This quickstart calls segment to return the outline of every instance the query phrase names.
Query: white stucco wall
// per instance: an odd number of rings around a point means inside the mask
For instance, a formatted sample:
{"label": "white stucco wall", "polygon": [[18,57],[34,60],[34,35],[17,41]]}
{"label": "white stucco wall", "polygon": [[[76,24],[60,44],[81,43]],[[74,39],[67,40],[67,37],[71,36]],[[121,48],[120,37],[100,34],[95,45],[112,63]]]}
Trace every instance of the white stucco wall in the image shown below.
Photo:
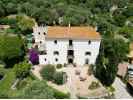
{"label": "white stucco wall", "polygon": [[[44,26],[40,27],[36,26],[34,27],[33,28],[33,34],[31,35],[34,35],[35,41],[36,43],[41,42],[39,41],[45,42],[45,37],[44,32],[47,33],[47,27],[42,27]],[[39,35],[39,33],[40,33],[40,34]]]}
{"label": "white stucco wall", "polygon": [[[73,45],[74,43],[74,53],[75,57],[74,62],[80,65],[86,64],[85,63],[85,59],[89,58],[87,59],[89,59],[89,64],[94,64],[97,56],[99,52],[100,42],[100,40],[91,40],[91,42],[92,43],[88,44],[88,40],[74,40]],[[91,52],[91,55],[85,55],[85,52]]]}
{"label": "white stucco wall", "polygon": [[[54,40],[46,40],[46,47],[47,55],[43,56],[45,55],[40,55],[40,64],[48,64],[46,63],[53,64],[59,64],[57,63],[62,64],[67,63],[67,47],[68,41],[66,40],[57,40],[57,44],[54,43]],[[54,55],[54,53],[52,52],[57,51],[59,52],[59,55]],[[55,60],[57,57],[58,61],[56,62]],[[44,60],[46,57],[47,61]]]}
{"label": "white stucco wall", "polygon": [[[69,40],[62,39],[58,39],[57,42],[57,44],[54,43],[54,39],[52,40],[46,40],[46,45],[47,55],[40,55],[40,64],[48,64],[48,63],[52,64],[56,64],[60,63],[61,64],[68,63],[67,58],[67,47],[69,43]],[[97,56],[99,52],[100,42],[100,40],[91,40],[91,44],[88,45],[88,41],[90,40],[73,40],[74,57],[74,63],[75,63],[79,65],[84,65],[85,63],[85,59],[88,58],[89,60],[89,64],[94,64]],[[59,55],[54,55],[53,53],[54,51],[58,51],[59,53]],[[91,52],[91,55],[87,55],[86,57],[85,52],[86,52],[89,51]],[[58,62],[55,61],[56,57],[58,60]],[[46,57],[47,61],[44,60]]]}

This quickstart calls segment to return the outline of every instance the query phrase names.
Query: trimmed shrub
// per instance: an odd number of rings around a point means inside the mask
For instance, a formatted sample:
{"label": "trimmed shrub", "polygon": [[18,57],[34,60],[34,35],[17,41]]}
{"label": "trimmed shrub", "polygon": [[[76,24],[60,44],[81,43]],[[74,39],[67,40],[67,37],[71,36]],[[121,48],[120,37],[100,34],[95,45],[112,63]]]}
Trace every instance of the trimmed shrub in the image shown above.
{"label": "trimmed shrub", "polygon": [[46,64],[42,70],[41,69],[41,74],[44,80],[45,79],[50,81],[53,80],[53,75],[55,74],[56,70],[54,66],[50,64],[47,65]]}
{"label": "trimmed shrub", "polygon": [[99,82],[97,82],[93,81],[88,88],[89,89],[93,89],[91,90],[99,88],[100,86]]}
{"label": "trimmed shrub", "polygon": [[64,66],[61,64],[57,64],[56,67],[58,69],[62,68]]}
{"label": "trimmed shrub", "polygon": [[91,64],[88,69],[88,75],[92,75],[93,74],[93,70],[94,66],[95,65]]}
{"label": "trimmed shrub", "polygon": [[65,83],[65,79],[64,78],[66,77],[63,77],[67,74],[64,72],[56,72],[54,75],[54,82],[59,85],[64,84]]}
{"label": "trimmed shrub", "polygon": [[112,86],[107,87],[107,90],[110,92],[115,92],[115,88],[111,85]]}

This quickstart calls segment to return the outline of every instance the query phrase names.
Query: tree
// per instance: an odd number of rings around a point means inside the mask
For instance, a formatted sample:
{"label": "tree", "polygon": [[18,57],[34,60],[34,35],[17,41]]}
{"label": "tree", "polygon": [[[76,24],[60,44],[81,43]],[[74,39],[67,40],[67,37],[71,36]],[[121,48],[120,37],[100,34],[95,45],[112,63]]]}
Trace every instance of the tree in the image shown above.
{"label": "tree", "polygon": [[23,34],[24,35],[32,32],[32,28],[35,24],[35,20],[34,19],[29,17],[25,15],[12,15],[5,17],[0,20],[0,23],[3,24],[7,24],[11,26],[11,28],[10,29],[15,31],[12,33],[17,34]]}
{"label": "tree", "polygon": [[29,74],[31,66],[31,64],[30,64],[26,61],[22,62],[21,62],[17,64],[15,64],[14,69],[16,77],[16,78],[20,78],[21,79],[27,77]]}
{"label": "tree", "polygon": [[120,14],[121,15],[114,16],[114,18],[116,25],[120,26],[124,26],[126,21],[126,17],[124,15]]}
{"label": "tree", "polygon": [[14,14],[17,13],[17,8],[16,7],[17,5],[12,2],[10,2],[6,5],[6,9],[7,13],[12,14],[10,13]]}
{"label": "tree", "polygon": [[127,6],[127,7],[123,13],[124,15],[128,17],[133,16],[133,4],[132,3],[128,5]]}
{"label": "tree", "polygon": [[128,41],[133,41],[133,37],[132,32],[133,34],[133,28],[128,26],[125,26],[123,27],[118,30],[118,34],[119,34],[128,39],[130,40]]}
{"label": "tree", "polygon": [[7,66],[9,67],[16,63],[17,62],[23,59],[23,58],[25,54],[24,42],[23,39],[20,38],[20,37],[12,35],[11,36],[9,35],[0,35],[0,60],[1,60],[6,63]]}
{"label": "tree", "polygon": [[[23,15],[23,17],[21,14],[20,16],[16,16],[17,24],[16,26],[18,26],[18,28],[22,31],[20,32],[24,32],[28,30],[32,30],[32,28],[35,24],[35,23],[34,19],[31,18],[27,16]],[[26,33],[25,32],[25,34],[26,34]]]}
{"label": "tree", "polygon": [[2,1],[0,1],[0,17],[4,16],[5,14],[5,9],[4,9]]}
{"label": "tree", "polygon": [[99,54],[96,60],[95,76],[100,80],[102,84],[106,86],[110,86],[113,83],[116,76],[117,71],[117,67],[120,62],[124,61],[128,52],[128,43],[125,43],[124,40],[118,39],[105,39],[107,40],[102,40],[100,49]]}

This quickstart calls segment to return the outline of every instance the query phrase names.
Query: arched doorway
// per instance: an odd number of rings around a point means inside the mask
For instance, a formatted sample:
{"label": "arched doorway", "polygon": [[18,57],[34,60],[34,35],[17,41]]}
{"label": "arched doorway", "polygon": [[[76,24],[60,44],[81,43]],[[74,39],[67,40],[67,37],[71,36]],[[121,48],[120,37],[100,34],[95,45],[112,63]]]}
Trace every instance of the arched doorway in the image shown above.
{"label": "arched doorway", "polygon": [[89,59],[87,57],[85,60],[85,64],[89,64]]}

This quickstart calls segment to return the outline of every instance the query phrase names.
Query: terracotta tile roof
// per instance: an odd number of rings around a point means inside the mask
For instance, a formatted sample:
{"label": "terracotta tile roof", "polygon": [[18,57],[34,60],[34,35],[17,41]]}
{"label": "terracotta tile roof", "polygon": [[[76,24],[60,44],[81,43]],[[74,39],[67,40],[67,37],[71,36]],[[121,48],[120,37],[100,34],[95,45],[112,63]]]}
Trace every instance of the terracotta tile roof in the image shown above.
{"label": "terracotta tile roof", "polygon": [[84,27],[82,26],[67,27],[55,26],[48,26],[47,34],[46,38],[65,38],[80,39],[100,39],[100,34],[97,32],[96,32],[94,28],[85,26]]}

